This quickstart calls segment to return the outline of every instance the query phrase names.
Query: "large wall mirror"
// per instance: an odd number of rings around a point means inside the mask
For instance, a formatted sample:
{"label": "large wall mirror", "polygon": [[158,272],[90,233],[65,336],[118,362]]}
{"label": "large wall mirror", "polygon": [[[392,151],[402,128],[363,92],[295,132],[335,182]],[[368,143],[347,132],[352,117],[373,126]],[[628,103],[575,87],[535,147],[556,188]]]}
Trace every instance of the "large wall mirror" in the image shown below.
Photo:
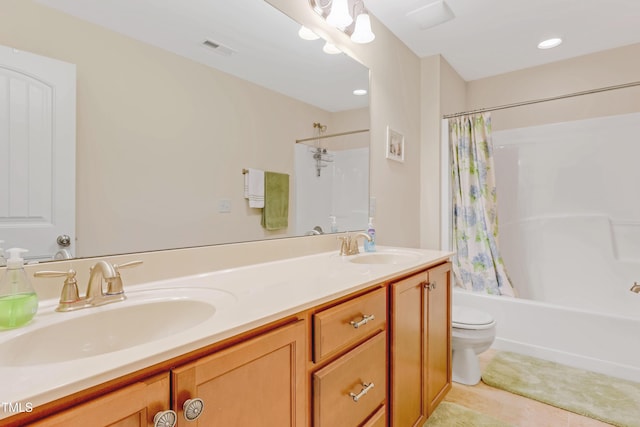
{"label": "large wall mirror", "polygon": [[[330,232],[329,216],[337,216],[338,231],[366,228],[368,204],[368,132],[348,133],[369,128],[368,95],[354,96],[354,89],[369,89],[369,70],[345,54],[329,55],[323,52],[323,40],[307,41],[297,36],[300,25],[263,0],[136,0],[5,0],[0,5],[0,43],[2,47],[0,85],[0,185],[0,239],[5,247],[25,247],[31,251],[29,258],[44,260],[65,256],[84,257],[250,241],[312,234],[316,225],[324,232]],[[250,208],[243,194],[245,168],[290,174],[288,227],[271,232],[261,226],[261,209]],[[32,54],[69,68],[75,87],[68,90],[10,62],[17,58],[30,63]],[[71,94],[72,121],[56,124],[62,109],[52,98]],[[312,156],[319,149],[337,152],[326,159],[347,159],[323,165],[319,174]],[[76,146],[68,155],[51,141],[60,134]],[[75,221],[70,230],[55,230],[53,226],[66,214]],[[67,180],[70,195],[62,197],[54,185]],[[362,204],[337,207],[335,200],[361,200]],[[317,175],[324,180],[333,175],[325,191],[312,178]],[[331,191],[347,188],[354,193],[331,196]],[[39,150],[34,135],[41,136],[45,147]],[[64,233],[70,236],[70,247],[59,239]],[[358,165],[356,174],[341,175],[341,171],[353,169]],[[322,139],[316,137],[344,133],[348,135]],[[322,123],[322,135],[313,123]],[[339,150],[353,153],[341,157]]]}

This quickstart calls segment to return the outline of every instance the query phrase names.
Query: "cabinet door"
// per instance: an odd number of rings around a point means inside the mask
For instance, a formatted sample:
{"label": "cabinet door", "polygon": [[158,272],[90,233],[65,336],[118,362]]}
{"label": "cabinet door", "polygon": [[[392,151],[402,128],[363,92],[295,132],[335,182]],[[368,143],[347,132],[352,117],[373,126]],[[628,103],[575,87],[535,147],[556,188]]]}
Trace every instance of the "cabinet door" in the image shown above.
{"label": "cabinet door", "polygon": [[169,393],[170,395],[169,377],[167,373],[128,386],[72,408],[53,415],[29,425],[40,427],[84,427],[88,426],[97,427],[152,427],[154,415],[159,412],[170,408]]}
{"label": "cabinet door", "polygon": [[428,412],[429,416],[451,387],[451,304],[450,281],[450,264],[448,263],[433,268],[428,271],[429,276],[427,322],[427,365],[428,369],[427,376]]}
{"label": "cabinet door", "polygon": [[391,309],[390,325],[391,345],[390,375],[391,379],[390,398],[391,426],[406,427],[421,425],[427,417],[425,372],[426,360],[425,348],[426,344],[425,339],[426,310],[424,304],[425,287],[428,283],[428,272],[422,272],[402,280],[391,285],[390,303]]}
{"label": "cabinet door", "polygon": [[[306,422],[305,412],[307,399],[305,375],[305,329],[304,320],[279,328],[178,368],[172,371],[173,407],[178,414],[178,426],[224,427],[235,426],[304,426]],[[197,398],[203,399],[204,405],[201,416],[195,422],[187,422],[184,418],[183,405],[185,400]]]}

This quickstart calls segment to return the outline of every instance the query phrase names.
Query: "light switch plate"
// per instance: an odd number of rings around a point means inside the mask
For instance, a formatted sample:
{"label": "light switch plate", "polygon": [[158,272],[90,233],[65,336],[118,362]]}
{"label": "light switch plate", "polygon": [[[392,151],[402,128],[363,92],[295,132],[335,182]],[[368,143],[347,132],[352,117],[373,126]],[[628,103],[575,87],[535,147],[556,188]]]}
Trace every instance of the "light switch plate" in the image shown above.
{"label": "light switch plate", "polygon": [[218,212],[221,213],[230,213],[231,211],[231,201],[228,199],[220,199],[218,203]]}

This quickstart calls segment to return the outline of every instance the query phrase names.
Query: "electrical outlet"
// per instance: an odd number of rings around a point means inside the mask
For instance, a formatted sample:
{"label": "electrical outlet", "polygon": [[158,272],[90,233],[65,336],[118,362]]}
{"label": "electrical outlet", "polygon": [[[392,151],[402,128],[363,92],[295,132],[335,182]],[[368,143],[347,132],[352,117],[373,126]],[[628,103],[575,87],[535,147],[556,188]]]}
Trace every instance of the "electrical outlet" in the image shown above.
{"label": "electrical outlet", "polygon": [[228,199],[220,199],[218,203],[218,212],[221,213],[230,213],[231,211],[231,201]]}

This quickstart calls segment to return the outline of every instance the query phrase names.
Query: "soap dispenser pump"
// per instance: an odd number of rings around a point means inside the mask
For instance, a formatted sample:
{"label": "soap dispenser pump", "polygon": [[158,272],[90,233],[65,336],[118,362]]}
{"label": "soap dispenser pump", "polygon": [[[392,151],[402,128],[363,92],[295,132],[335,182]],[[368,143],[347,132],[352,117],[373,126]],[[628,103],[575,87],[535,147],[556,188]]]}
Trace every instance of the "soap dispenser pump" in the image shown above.
{"label": "soap dispenser pump", "polygon": [[367,229],[367,234],[369,235],[370,239],[364,241],[364,248],[365,252],[375,252],[376,250],[375,234],[375,229],[373,223],[373,218],[369,216],[369,221]]}
{"label": "soap dispenser pump", "polygon": [[9,255],[6,272],[0,280],[0,329],[12,329],[25,325],[30,322],[37,312],[38,306],[38,298],[30,281],[23,267],[25,261],[21,257],[22,253],[27,252],[27,250],[18,248],[11,248],[6,251]]}

